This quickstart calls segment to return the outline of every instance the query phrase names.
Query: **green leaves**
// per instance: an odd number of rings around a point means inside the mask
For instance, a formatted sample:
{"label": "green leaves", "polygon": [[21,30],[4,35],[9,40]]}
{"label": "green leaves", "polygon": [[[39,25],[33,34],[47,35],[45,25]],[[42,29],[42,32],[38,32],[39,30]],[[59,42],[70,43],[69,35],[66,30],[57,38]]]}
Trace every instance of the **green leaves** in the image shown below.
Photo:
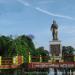
{"label": "green leaves", "polygon": [[28,60],[28,52],[31,52],[31,54],[34,54],[35,50],[35,48],[34,44],[32,40],[29,36],[23,35],[19,36],[18,37],[13,39],[12,37],[4,36],[0,36],[0,56],[6,56],[10,57],[18,55],[20,55],[24,56],[24,59],[26,63]]}
{"label": "green leaves", "polygon": [[63,51],[62,52],[64,61],[72,61],[70,62],[74,61],[73,57],[74,59],[73,55],[75,54],[73,54],[75,50],[73,47],[69,46],[63,46]]}
{"label": "green leaves", "polygon": [[[39,56],[42,55],[40,56],[45,58],[41,58],[44,60],[42,61],[45,62],[46,61],[47,62],[49,58],[49,52],[48,51],[43,48],[45,47],[39,47],[38,49],[37,47],[35,54],[36,52],[37,56]],[[47,57],[46,59],[45,57]]]}
{"label": "green leaves", "polygon": [[22,36],[18,36],[18,37],[14,39],[15,43],[15,48],[18,55],[23,55],[24,57],[25,62],[28,62],[28,54],[30,51],[32,55],[35,50],[35,47],[33,43],[32,39],[25,35],[20,35]]}
{"label": "green leaves", "polygon": [[[22,35],[15,37],[17,38],[13,38],[10,36],[6,36],[2,35],[1,37],[0,35],[0,56],[4,56],[11,57],[18,55],[20,55],[24,56],[24,62],[28,62],[28,55],[30,51],[31,56],[41,56],[39,55],[44,56],[48,56],[48,51],[44,50],[44,47],[40,47],[36,49],[35,48],[35,44],[34,46],[33,39],[34,37],[31,35],[26,36],[28,35]],[[38,60],[39,60],[39,59],[38,58]],[[34,61],[35,61],[35,60],[34,59]]]}

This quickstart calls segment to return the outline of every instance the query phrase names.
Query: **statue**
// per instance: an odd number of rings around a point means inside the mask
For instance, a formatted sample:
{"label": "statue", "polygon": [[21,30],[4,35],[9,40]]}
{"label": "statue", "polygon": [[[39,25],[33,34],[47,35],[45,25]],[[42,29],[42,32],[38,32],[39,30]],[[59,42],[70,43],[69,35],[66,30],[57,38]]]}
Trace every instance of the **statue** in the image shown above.
{"label": "statue", "polygon": [[58,25],[57,25],[55,20],[53,20],[53,24],[52,24],[51,28],[53,39],[54,40],[58,40]]}

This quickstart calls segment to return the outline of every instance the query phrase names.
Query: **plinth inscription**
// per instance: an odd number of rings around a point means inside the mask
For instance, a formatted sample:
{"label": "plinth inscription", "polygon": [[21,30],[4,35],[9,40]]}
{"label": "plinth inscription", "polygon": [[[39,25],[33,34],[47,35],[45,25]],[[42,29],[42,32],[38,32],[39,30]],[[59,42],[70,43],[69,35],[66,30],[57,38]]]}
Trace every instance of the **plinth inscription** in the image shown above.
{"label": "plinth inscription", "polygon": [[51,49],[50,47],[51,51],[50,53],[52,54],[52,57],[53,55],[58,56],[59,56],[60,52],[60,44],[55,44],[57,45],[50,45]]}

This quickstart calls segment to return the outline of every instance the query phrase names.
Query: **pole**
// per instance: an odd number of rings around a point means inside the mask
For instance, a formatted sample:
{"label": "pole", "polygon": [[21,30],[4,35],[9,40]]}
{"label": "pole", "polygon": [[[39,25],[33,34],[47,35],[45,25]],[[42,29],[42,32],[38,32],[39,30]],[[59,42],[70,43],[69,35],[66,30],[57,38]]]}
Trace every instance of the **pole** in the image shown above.
{"label": "pole", "polygon": [[31,63],[31,55],[29,51],[29,61],[27,62]]}
{"label": "pole", "polygon": [[42,62],[42,56],[40,54],[40,62]]}

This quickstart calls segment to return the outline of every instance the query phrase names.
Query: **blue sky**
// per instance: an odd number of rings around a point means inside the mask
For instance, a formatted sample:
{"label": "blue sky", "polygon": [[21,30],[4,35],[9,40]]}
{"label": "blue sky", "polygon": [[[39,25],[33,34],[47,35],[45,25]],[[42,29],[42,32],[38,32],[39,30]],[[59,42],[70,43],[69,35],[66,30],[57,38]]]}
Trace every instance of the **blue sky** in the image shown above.
{"label": "blue sky", "polygon": [[47,48],[49,51],[49,41],[53,40],[52,39],[50,28],[51,25],[54,18],[56,20],[58,25],[59,25],[59,38],[62,42],[62,45],[70,45],[74,47],[75,47],[75,1],[73,0],[0,0],[0,34],[3,35],[8,35],[12,34],[13,36],[17,35],[26,34],[26,35],[33,34],[35,37],[34,42],[36,46],[36,47],[43,46],[44,46],[46,50]]}

